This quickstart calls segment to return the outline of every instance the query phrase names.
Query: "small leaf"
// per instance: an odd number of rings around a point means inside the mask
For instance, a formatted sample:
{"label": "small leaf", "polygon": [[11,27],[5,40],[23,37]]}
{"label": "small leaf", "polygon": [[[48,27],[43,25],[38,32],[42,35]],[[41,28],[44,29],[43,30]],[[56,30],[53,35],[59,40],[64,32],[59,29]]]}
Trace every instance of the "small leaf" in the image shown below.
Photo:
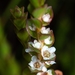
{"label": "small leaf", "polygon": [[32,13],[34,9],[34,8],[30,3],[27,8],[30,13]]}
{"label": "small leaf", "polygon": [[45,2],[45,0],[38,0],[40,1],[40,5],[43,6]]}
{"label": "small leaf", "polygon": [[41,40],[43,40],[49,37],[49,34],[41,34],[39,38]]}
{"label": "small leaf", "polygon": [[53,17],[53,11],[51,6],[49,6],[48,8],[47,6],[46,13],[49,13],[52,19]]}
{"label": "small leaf", "polygon": [[29,35],[26,30],[22,30],[18,32],[17,31],[17,35],[20,40],[24,42],[28,40],[29,36]]}
{"label": "small leaf", "polygon": [[24,14],[24,7],[20,8],[17,6],[16,5],[15,9],[10,9],[11,14],[12,14],[15,19],[18,18],[22,17]]}
{"label": "small leaf", "polygon": [[21,29],[23,30],[18,30],[20,31],[16,30],[17,37],[18,35],[19,40],[24,47],[27,47],[28,46],[27,43],[29,41],[30,37],[26,30],[27,29]]}
{"label": "small leaf", "polygon": [[18,30],[23,29],[21,28],[25,28],[26,24],[26,20],[24,19],[15,19],[14,22],[14,24]]}
{"label": "small leaf", "polygon": [[31,20],[34,25],[38,28],[41,28],[42,24],[41,26],[41,21],[35,18],[32,18]]}
{"label": "small leaf", "polygon": [[43,6],[45,2],[45,0],[30,0],[30,3],[36,8]]}
{"label": "small leaf", "polygon": [[35,18],[40,18],[46,11],[46,7],[40,7],[42,8],[38,8],[33,11],[32,14]]}

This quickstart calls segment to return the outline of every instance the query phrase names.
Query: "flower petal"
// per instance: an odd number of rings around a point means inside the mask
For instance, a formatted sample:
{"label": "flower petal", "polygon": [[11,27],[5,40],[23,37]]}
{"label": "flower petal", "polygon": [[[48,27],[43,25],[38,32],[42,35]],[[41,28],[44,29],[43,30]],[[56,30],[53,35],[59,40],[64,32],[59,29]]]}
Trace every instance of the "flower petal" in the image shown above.
{"label": "flower petal", "polygon": [[45,22],[50,22],[50,17],[51,17],[49,13],[48,14],[44,14],[42,17],[42,20]]}
{"label": "flower petal", "polygon": [[35,31],[36,29],[37,28],[33,25],[28,27],[31,29],[29,30]]}
{"label": "flower petal", "polygon": [[50,53],[54,53],[56,50],[56,48],[54,47],[50,47],[49,49]]}
{"label": "flower petal", "polygon": [[47,28],[46,27],[42,27],[41,29],[41,33],[44,34],[49,34],[50,32],[50,28],[45,29]]}
{"label": "flower petal", "polygon": [[47,44],[51,44],[52,42],[50,39],[52,38],[50,36],[44,40],[44,43]]}
{"label": "flower petal", "polygon": [[42,48],[41,47],[41,43],[36,40],[35,39],[33,44],[32,42],[32,46],[38,49]]}
{"label": "flower petal", "polygon": [[26,51],[24,52],[28,53],[34,51],[29,48],[24,50]]}
{"label": "flower petal", "polygon": [[47,71],[47,68],[44,66],[42,69],[43,72]]}
{"label": "flower petal", "polygon": [[37,61],[37,57],[36,56],[32,56],[31,60],[33,61]]}
{"label": "flower petal", "polygon": [[48,65],[52,65],[56,63],[55,61],[46,61],[45,63]]}

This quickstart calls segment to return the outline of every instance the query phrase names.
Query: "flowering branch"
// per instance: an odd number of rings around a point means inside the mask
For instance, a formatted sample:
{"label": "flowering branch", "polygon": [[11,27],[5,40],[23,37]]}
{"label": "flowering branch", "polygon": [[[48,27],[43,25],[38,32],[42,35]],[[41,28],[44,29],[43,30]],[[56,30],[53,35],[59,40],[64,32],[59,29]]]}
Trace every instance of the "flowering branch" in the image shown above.
{"label": "flowering branch", "polygon": [[[52,65],[56,63],[55,61],[56,55],[55,53],[56,49],[54,46],[52,46],[54,43],[54,37],[53,32],[50,28],[46,28],[46,26],[47,26],[51,23],[53,16],[53,14],[52,7],[47,5],[48,4],[44,4],[45,2],[45,0],[30,0],[30,4],[28,6],[28,10],[31,16],[31,18],[29,19],[27,19],[27,13],[24,13],[24,7],[21,8],[17,7],[13,10],[11,10],[12,16],[13,14],[14,19],[13,21],[16,28],[16,33],[21,42],[24,46],[25,48],[26,46],[25,51],[25,52],[30,54],[31,58],[31,60],[29,64],[28,65],[31,71],[37,73],[36,75],[59,75],[59,73],[56,73],[58,72],[51,69],[48,70],[47,68],[48,68]],[[32,37],[31,41],[30,38],[30,37]],[[28,44],[28,45],[26,44],[27,42]]]}

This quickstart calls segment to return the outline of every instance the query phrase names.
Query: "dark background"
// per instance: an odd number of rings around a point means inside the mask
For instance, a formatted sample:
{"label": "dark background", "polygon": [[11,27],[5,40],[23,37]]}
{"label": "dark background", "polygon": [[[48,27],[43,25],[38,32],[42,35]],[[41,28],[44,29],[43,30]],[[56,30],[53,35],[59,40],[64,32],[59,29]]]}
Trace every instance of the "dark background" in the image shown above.
{"label": "dark background", "polygon": [[[58,69],[62,71],[64,74],[65,75],[75,75],[75,71],[74,73],[75,69],[75,1],[73,0],[46,0],[46,3],[50,6],[52,6],[54,14],[53,20],[52,21],[49,26],[50,26],[50,29],[52,29],[54,33],[55,38],[55,42],[54,45],[56,48],[57,49],[56,54],[57,55],[56,58],[56,63],[57,61],[56,65],[53,66],[54,69]],[[29,3],[29,1],[27,0],[0,0],[0,17],[3,24],[4,29],[3,27],[3,29],[6,36],[6,38],[11,47],[12,53],[16,59],[21,65],[21,67],[24,61],[25,63],[24,59],[25,60],[22,54],[22,51],[23,47],[19,41],[15,33],[13,24],[12,23],[10,19],[11,15],[10,13],[10,9],[15,7],[17,5],[20,7],[24,6],[25,7],[25,11],[27,11],[27,7]]]}

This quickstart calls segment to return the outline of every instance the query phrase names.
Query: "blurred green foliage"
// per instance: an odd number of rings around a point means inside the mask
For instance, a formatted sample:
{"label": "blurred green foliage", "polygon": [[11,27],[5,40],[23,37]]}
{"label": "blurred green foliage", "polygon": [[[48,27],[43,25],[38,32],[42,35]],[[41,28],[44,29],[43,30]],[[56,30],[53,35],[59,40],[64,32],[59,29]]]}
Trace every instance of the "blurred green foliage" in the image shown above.
{"label": "blurred green foliage", "polygon": [[[11,16],[10,9],[15,7],[17,5],[20,7],[24,6],[25,7],[25,11],[27,11],[27,7],[29,3],[29,1],[27,0],[3,0],[1,1],[0,2],[0,75],[30,75],[30,73],[27,64],[28,66],[28,62],[30,59],[26,53],[24,51],[23,47],[19,41],[15,33],[14,28],[14,27],[11,20],[10,21]],[[54,45],[56,48],[57,49],[56,54],[57,55],[56,60],[57,64],[55,66],[54,64],[54,69],[58,69],[62,71],[63,71],[64,75],[75,75],[75,46],[75,29],[74,22],[75,24],[74,13],[75,13],[74,9],[75,5],[75,1],[73,0],[69,1],[71,0],[46,0],[46,2],[47,4],[52,6],[54,14],[54,17],[50,25],[50,27],[54,32],[55,37],[55,41]]]}

